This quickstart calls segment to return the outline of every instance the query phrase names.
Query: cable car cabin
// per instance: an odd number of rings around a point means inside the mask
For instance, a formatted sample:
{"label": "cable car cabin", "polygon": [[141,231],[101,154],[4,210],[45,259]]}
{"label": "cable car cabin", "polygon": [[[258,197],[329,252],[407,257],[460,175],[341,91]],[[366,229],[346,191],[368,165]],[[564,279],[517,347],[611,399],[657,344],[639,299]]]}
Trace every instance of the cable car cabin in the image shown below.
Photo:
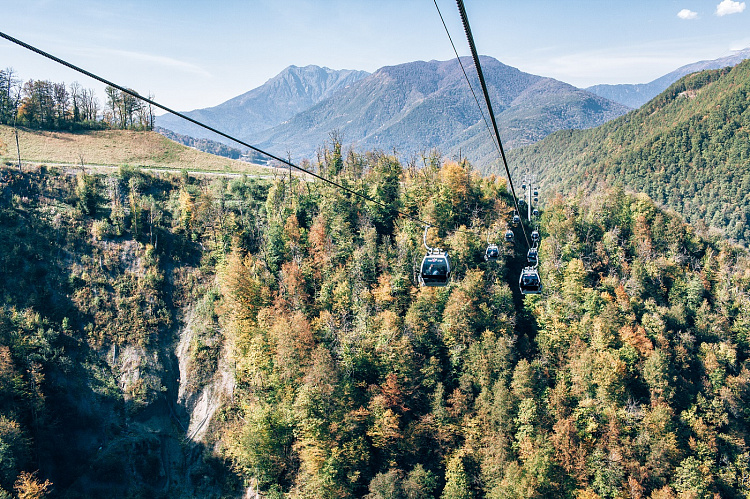
{"label": "cable car cabin", "polygon": [[506,242],[511,243],[514,241],[514,233],[511,229],[507,229],[504,237]]}
{"label": "cable car cabin", "polygon": [[538,264],[538,252],[537,248],[531,248],[528,250],[527,257],[527,261],[530,265],[534,265],[534,266]]}
{"label": "cable car cabin", "polygon": [[498,246],[495,244],[490,244],[487,248],[484,257],[485,261],[493,261],[498,259],[500,254]]}
{"label": "cable car cabin", "polygon": [[538,294],[542,292],[542,282],[536,269],[531,267],[525,267],[522,272],[519,279],[519,286],[522,294]]}
{"label": "cable car cabin", "polygon": [[512,218],[512,223],[514,226],[518,226],[521,222],[520,216],[516,213],[515,212]]}
{"label": "cable car cabin", "polygon": [[420,285],[425,286],[446,286],[449,282],[451,270],[450,261],[447,253],[438,250],[434,250],[423,258],[420,270],[419,279]]}
{"label": "cable car cabin", "polygon": [[525,200],[522,198],[518,198],[518,203],[520,207],[523,207],[525,203]]}
{"label": "cable car cabin", "polygon": [[539,212],[538,209],[534,209],[532,213],[532,214],[534,217],[538,217],[539,216]]}
{"label": "cable car cabin", "polygon": [[535,229],[531,234],[531,240],[534,242],[539,242],[540,240],[540,235],[538,231],[538,230]]}

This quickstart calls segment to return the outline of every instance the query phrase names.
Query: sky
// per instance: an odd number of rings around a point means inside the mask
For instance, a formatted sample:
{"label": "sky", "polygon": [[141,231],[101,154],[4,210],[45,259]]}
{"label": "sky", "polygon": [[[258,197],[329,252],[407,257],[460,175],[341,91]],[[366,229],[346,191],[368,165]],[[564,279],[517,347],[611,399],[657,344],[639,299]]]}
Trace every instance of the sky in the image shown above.
{"label": "sky", "polygon": [[[454,0],[244,0],[0,0],[0,31],[121,85],[135,90],[174,110],[186,111],[213,106],[259,86],[290,65],[374,71],[381,67],[419,60],[447,60],[455,57],[434,3],[438,4],[460,55],[470,54]],[[596,84],[646,83],[689,63],[726,56],[750,46],[750,10],[742,0],[464,0],[478,51],[525,72],[557,79],[582,88]],[[95,90],[100,100],[104,99],[103,87],[98,82],[0,38],[0,68],[12,68],[22,80],[39,79],[78,84]]]}

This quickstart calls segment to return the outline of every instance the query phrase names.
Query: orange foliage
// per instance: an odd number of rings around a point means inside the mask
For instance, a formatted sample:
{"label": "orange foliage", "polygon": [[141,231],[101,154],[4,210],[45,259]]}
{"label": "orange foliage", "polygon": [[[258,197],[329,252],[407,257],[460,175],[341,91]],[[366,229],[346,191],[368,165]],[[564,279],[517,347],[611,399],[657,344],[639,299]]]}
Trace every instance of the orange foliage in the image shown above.
{"label": "orange foliage", "polygon": [[295,260],[283,263],[281,270],[282,286],[286,293],[286,297],[290,304],[296,309],[301,309],[310,297],[305,289],[305,279],[300,267]]}
{"label": "orange foliage", "polygon": [[646,337],[646,333],[644,327],[640,325],[636,327],[631,325],[624,325],[619,331],[620,337],[623,342],[632,346],[645,358],[649,356],[653,350],[653,343]]}

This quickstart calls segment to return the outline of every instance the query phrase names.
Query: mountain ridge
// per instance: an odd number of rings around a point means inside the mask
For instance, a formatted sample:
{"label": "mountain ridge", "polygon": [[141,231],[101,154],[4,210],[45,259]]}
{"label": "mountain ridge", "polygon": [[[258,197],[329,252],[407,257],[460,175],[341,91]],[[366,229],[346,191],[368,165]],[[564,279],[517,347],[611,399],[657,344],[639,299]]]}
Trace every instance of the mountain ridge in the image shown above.
{"label": "mountain ridge", "polygon": [[582,188],[587,191],[597,190],[601,184],[616,185],[647,194],[656,201],[682,214],[688,222],[715,228],[725,235],[747,245],[750,240],[750,94],[750,59],[734,67],[705,71],[686,76],[644,106],[598,128],[584,131],[560,131],[533,145],[513,152],[509,160],[517,171],[531,170],[539,174],[542,187],[568,193]]}
{"label": "mountain ridge", "polygon": [[728,66],[733,66],[750,57],[750,47],[729,56],[711,60],[705,60],[683,66],[671,72],[648,83],[640,84],[603,84],[587,87],[586,90],[606,98],[633,108],[638,108],[665,90],[672,84],[681,78],[692,73],[708,69],[718,69]]}
{"label": "mountain ridge", "polygon": [[[406,157],[435,147],[449,155],[461,154],[476,162],[494,161],[492,143],[484,137],[482,118],[457,61],[453,59],[448,61],[419,61],[381,68],[371,75],[340,91],[332,98],[326,99],[278,126],[251,135],[248,140],[279,155],[291,149],[299,157],[312,154],[326,139],[331,130],[340,131],[345,144],[360,149],[396,150]],[[626,112],[628,108],[556,80],[526,73],[487,56],[482,56],[481,61],[495,112],[501,125],[501,138],[510,148],[532,142],[558,129],[595,126]],[[541,100],[528,98],[533,94],[544,94],[548,98]],[[479,89],[478,78],[470,76],[473,88]],[[464,58],[464,67],[471,64],[470,58]]]}
{"label": "mountain ridge", "polygon": [[[262,85],[213,107],[193,110],[183,113],[192,118],[242,138],[254,132],[282,122],[319,101],[330,96],[338,89],[351,84],[370,73],[356,70],[333,70],[329,68],[312,65],[302,67],[289,66]],[[226,139],[173,115],[163,115],[156,118],[156,125],[183,135],[214,140],[227,143]]]}
{"label": "mountain ridge", "polygon": [[[291,156],[294,161],[312,158],[334,133],[346,146],[361,150],[375,149],[398,152],[405,159],[435,148],[450,157],[466,157],[484,171],[494,168],[498,155],[456,59],[447,61],[419,61],[383,67],[371,74],[352,70],[332,70],[315,66],[289,67],[263,85],[212,108],[191,111],[192,116],[279,156]],[[644,99],[661,91],[683,74],[707,67],[725,67],[750,54],[749,49],[729,57],[687,65],[650,83],[637,86],[614,86],[600,85],[583,89],[549,78],[528,74],[487,56],[481,57],[504,146],[509,150],[531,144],[559,130],[593,128],[624,114],[633,107],[639,107]],[[230,143],[227,139],[215,136],[192,124],[185,124],[175,117],[160,117],[156,124],[170,129],[188,127],[180,133]],[[616,89],[623,89],[635,96],[636,101],[621,99]],[[479,87],[477,78],[468,70],[475,94]],[[473,63],[470,58],[463,58],[467,70]],[[177,126],[170,128],[165,119]]]}

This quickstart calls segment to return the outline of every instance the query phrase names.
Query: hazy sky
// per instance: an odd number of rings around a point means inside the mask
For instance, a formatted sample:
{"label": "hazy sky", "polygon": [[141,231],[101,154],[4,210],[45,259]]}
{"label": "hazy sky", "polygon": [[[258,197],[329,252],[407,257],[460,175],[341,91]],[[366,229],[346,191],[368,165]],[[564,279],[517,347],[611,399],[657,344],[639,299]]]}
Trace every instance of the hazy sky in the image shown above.
{"label": "hazy sky", "polygon": [[[375,70],[383,66],[419,60],[445,60],[455,57],[432,0],[75,0],[0,0],[1,31],[145,95],[151,92],[159,103],[184,111],[216,105],[260,85],[290,65],[316,65],[339,69]],[[464,0],[478,51],[531,74],[551,77],[581,87],[602,83],[646,83],[688,63],[721,57],[750,46],[750,14],[744,2],[731,0]],[[0,38],[0,68],[12,67],[23,80],[42,79],[70,83],[77,80],[83,87],[94,88],[102,101],[104,97],[100,84]],[[454,0],[437,0],[461,55],[470,54]]]}

